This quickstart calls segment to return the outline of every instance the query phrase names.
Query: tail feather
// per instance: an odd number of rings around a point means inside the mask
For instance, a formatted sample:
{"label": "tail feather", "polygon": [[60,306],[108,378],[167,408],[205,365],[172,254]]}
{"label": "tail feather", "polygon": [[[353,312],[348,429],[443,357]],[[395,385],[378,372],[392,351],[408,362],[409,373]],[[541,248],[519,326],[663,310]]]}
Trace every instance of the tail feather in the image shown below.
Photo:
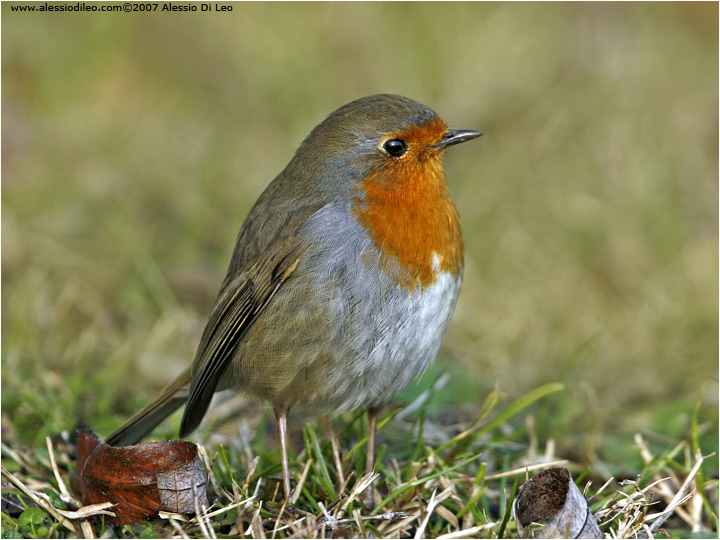
{"label": "tail feather", "polygon": [[186,402],[189,386],[191,379],[190,368],[188,368],[172,382],[164,388],[146,405],[106,439],[107,444],[114,446],[126,446],[136,444],[166,418]]}

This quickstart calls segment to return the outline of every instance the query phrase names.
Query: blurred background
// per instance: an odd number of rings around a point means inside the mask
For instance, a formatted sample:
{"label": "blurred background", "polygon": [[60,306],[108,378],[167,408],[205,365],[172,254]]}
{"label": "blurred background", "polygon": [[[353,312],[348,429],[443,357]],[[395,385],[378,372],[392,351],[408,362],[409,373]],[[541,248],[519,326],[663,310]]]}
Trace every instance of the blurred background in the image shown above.
{"label": "blurred background", "polygon": [[717,450],[718,360],[718,5],[714,3],[236,3],[230,13],[18,13],[2,2],[2,432],[10,425],[21,440],[32,441],[83,420],[105,434],[190,362],[246,213],[271,179],[284,167],[305,135],[332,110],[360,96],[384,92],[404,94],[433,107],[452,127],[483,130],[485,136],[446,155],[449,186],[461,214],[466,246],[466,270],[461,299],[438,361],[420,384],[411,386],[397,401],[407,401],[447,370],[452,377],[439,402],[477,410],[495,384],[511,398],[551,381],[565,382],[564,398],[542,436],[593,436],[641,431],[661,441],[686,435],[698,397],[705,431]]}

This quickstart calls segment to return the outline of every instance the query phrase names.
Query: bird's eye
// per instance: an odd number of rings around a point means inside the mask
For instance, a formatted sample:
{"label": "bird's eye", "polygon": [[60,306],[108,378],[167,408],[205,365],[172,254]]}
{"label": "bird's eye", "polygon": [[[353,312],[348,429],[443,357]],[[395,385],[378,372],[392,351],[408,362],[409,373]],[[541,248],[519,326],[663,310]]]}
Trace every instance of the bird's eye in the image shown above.
{"label": "bird's eye", "polygon": [[408,148],[407,144],[404,140],[397,138],[393,138],[395,139],[390,139],[383,144],[384,149],[390,156],[395,157],[399,157],[405,154]]}

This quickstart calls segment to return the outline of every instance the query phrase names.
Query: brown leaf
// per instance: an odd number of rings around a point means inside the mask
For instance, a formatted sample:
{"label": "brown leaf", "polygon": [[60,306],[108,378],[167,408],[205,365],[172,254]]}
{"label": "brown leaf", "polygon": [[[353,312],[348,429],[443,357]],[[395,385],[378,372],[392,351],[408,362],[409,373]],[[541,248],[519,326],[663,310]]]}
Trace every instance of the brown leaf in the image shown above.
{"label": "brown leaf", "polygon": [[160,511],[179,513],[195,513],[195,504],[193,498],[193,487],[198,500],[198,506],[207,505],[206,476],[197,453],[196,445],[186,441],[157,442],[125,447],[112,447],[88,433],[78,433],[77,472],[71,476],[71,486],[84,505],[109,501],[117,504],[112,510],[116,513],[116,518],[105,518],[109,522],[115,524],[128,524],[157,517]]}

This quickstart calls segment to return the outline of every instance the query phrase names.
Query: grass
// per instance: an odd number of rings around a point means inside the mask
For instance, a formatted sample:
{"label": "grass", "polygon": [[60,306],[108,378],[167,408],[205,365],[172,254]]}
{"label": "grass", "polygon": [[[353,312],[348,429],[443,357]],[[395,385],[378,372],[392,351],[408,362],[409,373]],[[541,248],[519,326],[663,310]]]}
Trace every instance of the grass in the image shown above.
{"label": "grass", "polygon": [[[708,463],[691,440],[680,441],[674,448],[655,454],[639,433],[634,443],[644,465],[633,478],[604,478],[581,464],[554,452],[555,441],[541,437],[535,430],[528,411],[540,402],[563,402],[564,388],[552,384],[512,401],[494,391],[474,421],[457,417],[452,424],[445,415],[458,415],[455,411],[433,411],[429,392],[420,397],[415,414],[403,418],[401,409],[389,410],[380,422],[375,505],[371,510],[363,503],[365,422],[359,413],[303,426],[297,417],[291,424],[291,463],[294,479],[295,516],[284,514],[277,445],[268,442],[268,422],[259,420],[257,430],[242,422],[240,431],[204,430],[199,437],[207,440],[200,453],[208,470],[211,506],[206,517],[189,519],[181,515],[165,515],[162,519],[124,527],[105,525],[100,514],[89,522],[86,514],[64,520],[30,503],[27,497],[7,488],[5,496],[20,508],[3,510],[3,537],[73,537],[89,528],[96,537],[109,534],[125,538],[165,537],[184,534],[190,537],[306,537],[439,537],[516,538],[515,526],[510,510],[517,486],[527,476],[551,466],[567,466],[590,498],[591,509],[599,519],[603,533],[612,537],[629,537],[661,520],[664,532],[671,537],[709,537],[717,528],[717,478],[707,479]],[[44,493],[55,508],[65,511],[81,506],[61,488],[58,480],[74,470],[73,450],[57,436],[52,447],[28,449],[10,438],[3,444],[3,464],[36,493]],[[229,396],[216,407],[235,420],[258,414],[267,419],[268,411],[242,396]],[[700,437],[695,420],[690,440]],[[438,445],[434,439],[441,435],[446,443]],[[678,510],[672,501],[682,501]]]}
{"label": "grass", "polygon": [[[499,535],[514,477],[493,477],[539,460],[547,450],[567,460],[573,476],[598,488],[612,477],[638,483],[620,486],[612,482],[593,504],[596,511],[644,489],[661,476],[670,476],[674,492],[693,469],[698,451],[705,457],[695,479],[709,498],[690,502],[692,522],[717,534],[718,416],[717,280],[718,6],[711,3],[543,4],[483,3],[433,4],[235,4],[232,14],[19,14],[2,2],[2,415],[3,465],[33,489],[46,489],[60,508],[44,439],[83,424],[106,436],[185,366],[193,354],[245,213],[310,129],[332,109],[359,96],[379,92],[402,93],[433,106],[453,127],[484,130],[483,139],[447,154],[448,183],[461,215],[466,247],[465,280],[458,307],[438,360],[424,378],[397,397],[397,406],[430,396],[423,406],[389,421],[382,431],[380,472],[386,496],[406,489],[379,511],[397,511],[415,503],[411,534],[418,531],[431,500],[453,487],[426,523],[424,534],[437,536],[466,525],[484,527],[477,536]],[[219,483],[236,497],[251,497],[261,478],[258,500],[213,519],[213,527],[227,534],[232,518],[255,533],[270,528],[271,513],[257,502],[271,500],[279,470],[272,417],[259,404],[242,399],[222,407],[200,433]],[[313,458],[298,505],[317,522],[341,490],[341,478],[355,471],[346,489],[356,485],[363,457],[364,420],[350,415],[302,430],[307,418],[298,413],[293,424],[294,472],[299,475]],[[3,535],[63,535],[65,528],[35,511],[3,521]],[[518,409],[510,405],[555,382],[565,389]],[[164,521],[119,532],[126,537],[169,532]],[[677,535],[702,534],[677,515],[666,524]],[[157,438],[175,438],[177,418],[158,428]],[[386,532],[399,523],[361,522],[367,530]],[[459,447],[438,449],[477,423]],[[63,476],[72,467],[61,450],[56,453]],[[434,473],[442,474],[410,489],[406,485]],[[335,438],[343,470],[336,468],[332,444]],[[446,470],[480,453],[481,457],[452,471]],[[508,517],[503,534],[513,536],[513,519]],[[254,474],[247,478],[253,456],[260,457]],[[635,498],[662,496],[657,487]],[[619,531],[620,517],[602,529]],[[359,507],[350,501],[346,520]]]}

